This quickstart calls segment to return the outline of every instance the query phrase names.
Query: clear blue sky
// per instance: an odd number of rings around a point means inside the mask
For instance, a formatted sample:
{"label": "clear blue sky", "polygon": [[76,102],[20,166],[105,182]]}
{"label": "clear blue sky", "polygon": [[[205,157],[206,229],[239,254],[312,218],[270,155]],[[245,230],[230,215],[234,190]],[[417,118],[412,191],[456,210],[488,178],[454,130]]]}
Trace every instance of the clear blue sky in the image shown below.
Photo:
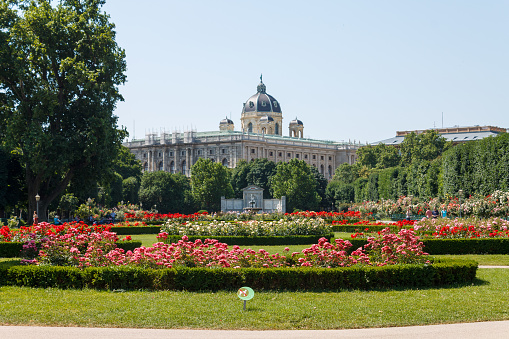
{"label": "clear blue sky", "polygon": [[148,132],[195,129],[199,131],[218,130],[219,120],[230,115],[239,131],[242,105],[256,90],[261,72],[268,92],[280,102],[283,112],[283,134],[288,135],[288,123],[296,117],[304,122],[304,137],[340,141],[357,140],[373,142],[392,137],[397,130],[423,129],[442,126],[442,111],[444,126],[493,125],[509,129],[509,1],[378,1],[233,1],[107,0],[104,9],[116,25],[118,44],[127,51],[128,83],[120,88],[126,102],[119,103],[115,113],[132,137],[141,138]]}

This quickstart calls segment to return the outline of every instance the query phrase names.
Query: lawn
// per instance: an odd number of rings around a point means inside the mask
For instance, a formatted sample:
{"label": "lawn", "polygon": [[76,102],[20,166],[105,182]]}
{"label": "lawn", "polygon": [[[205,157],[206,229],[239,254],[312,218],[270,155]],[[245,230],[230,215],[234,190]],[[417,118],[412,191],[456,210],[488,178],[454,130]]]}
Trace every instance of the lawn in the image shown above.
{"label": "lawn", "polygon": [[109,291],[44,289],[0,286],[0,325],[83,326],[98,327],[246,329],[256,330],[279,329],[331,329],[420,325],[447,323],[504,320],[509,319],[509,269],[479,269],[478,279],[474,285],[434,289],[408,289],[384,291],[316,291],[310,292],[256,291],[253,299],[247,302],[247,311],[242,310],[242,301],[237,298],[235,291],[193,293],[169,291],[132,291],[117,293]]}

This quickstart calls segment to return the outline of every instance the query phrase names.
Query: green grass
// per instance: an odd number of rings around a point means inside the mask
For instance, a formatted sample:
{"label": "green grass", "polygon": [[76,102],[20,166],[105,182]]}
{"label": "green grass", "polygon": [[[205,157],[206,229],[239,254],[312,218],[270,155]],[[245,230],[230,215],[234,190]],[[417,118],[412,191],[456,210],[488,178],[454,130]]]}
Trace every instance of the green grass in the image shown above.
{"label": "green grass", "polygon": [[198,293],[165,291],[153,292],[134,291],[119,293],[105,291],[44,289],[15,287],[0,287],[0,325],[82,326],[97,327],[172,328],[247,329],[253,330],[280,329],[330,329],[399,326],[482,321],[509,320],[509,288],[509,269],[479,269],[477,282],[473,285],[438,289],[375,291],[300,292],[264,292],[256,291],[253,299],[247,302],[247,311],[242,311],[242,301],[237,298],[235,291],[212,293]]}

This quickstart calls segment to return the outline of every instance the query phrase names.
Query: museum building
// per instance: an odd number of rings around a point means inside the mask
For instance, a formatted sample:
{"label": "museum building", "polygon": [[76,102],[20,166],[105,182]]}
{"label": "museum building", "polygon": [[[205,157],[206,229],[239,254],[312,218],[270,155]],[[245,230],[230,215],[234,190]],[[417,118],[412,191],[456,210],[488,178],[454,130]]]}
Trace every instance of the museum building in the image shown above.
{"label": "museum building", "polygon": [[241,116],[241,131],[236,131],[234,123],[231,119],[226,118],[220,121],[218,131],[201,132],[189,131],[157,134],[153,133],[146,134],[145,138],[124,143],[142,164],[144,172],[165,171],[173,173],[182,173],[190,177],[191,166],[200,158],[209,159],[230,168],[234,168],[240,160],[251,161],[258,158],[264,158],[276,162],[294,159],[304,160],[308,164],[317,168],[328,180],[332,178],[337,167],[343,163],[353,164],[356,159],[356,151],[362,144],[309,139],[303,137],[304,123],[298,119],[291,120],[288,126],[288,136],[283,136],[283,118],[281,105],[275,98],[266,92],[266,87],[260,76],[260,82],[257,88],[257,93],[248,98],[243,105]]}

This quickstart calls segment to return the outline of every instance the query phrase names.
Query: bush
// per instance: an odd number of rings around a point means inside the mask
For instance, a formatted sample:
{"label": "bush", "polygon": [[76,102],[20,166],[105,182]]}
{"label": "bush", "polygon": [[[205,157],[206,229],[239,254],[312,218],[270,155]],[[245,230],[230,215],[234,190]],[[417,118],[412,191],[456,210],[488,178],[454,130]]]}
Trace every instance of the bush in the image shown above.
{"label": "bush", "polygon": [[[234,245],[244,246],[259,245],[263,245],[267,246],[272,245],[303,245],[317,243],[320,238],[324,237],[332,241],[334,234],[328,234],[324,235],[305,235],[283,236],[255,236],[251,237],[243,236],[188,236],[189,241],[193,242],[198,239],[204,240],[207,239],[216,239],[221,243],[226,243],[231,246]],[[182,235],[168,235],[164,242],[169,244],[177,242],[182,239]]]}
{"label": "bush", "polygon": [[198,291],[235,290],[242,286],[249,286],[257,290],[299,290],[380,289],[408,287],[429,287],[456,284],[468,284],[474,281],[478,263],[471,260],[441,260],[431,265],[393,265],[377,267],[369,266],[358,266],[343,268],[246,268],[234,269],[228,268],[220,269],[200,268],[146,269],[125,266],[84,268],[49,266],[26,266],[0,267],[0,285],[11,285],[33,287],[116,289],[134,290],[138,289],[161,290],[179,290]]}
{"label": "bush", "polygon": [[[509,254],[509,238],[458,239],[421,239],[419,240],[422,241],[424,245],[424,251],[432,255],[453,254],[459,255],[462,254]],[[347,239],[352,243],[352,247],[354,250],[367,244],[367,239]]]}

